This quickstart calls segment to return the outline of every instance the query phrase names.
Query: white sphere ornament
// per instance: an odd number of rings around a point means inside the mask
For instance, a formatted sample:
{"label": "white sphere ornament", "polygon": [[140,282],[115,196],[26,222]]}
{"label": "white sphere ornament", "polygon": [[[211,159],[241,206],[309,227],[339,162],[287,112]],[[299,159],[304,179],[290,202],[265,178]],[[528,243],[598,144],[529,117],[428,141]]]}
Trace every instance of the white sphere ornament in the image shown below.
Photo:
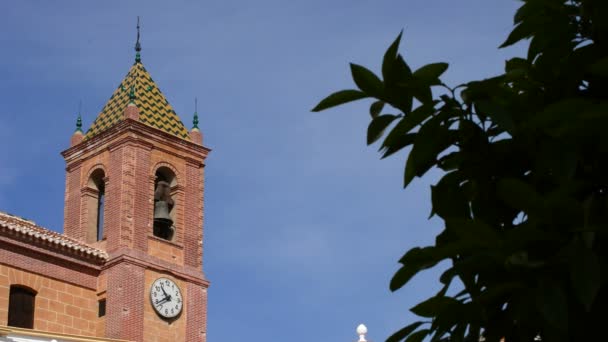
{"label": "white sphere ornament", "polygon": [[366,335],[368,331],[366,326],[364,324],[360,324],[357,328],[356,331],[359,336],[359,338],[358,342],[367,342],[367,340],[365,338],[365,333]]}

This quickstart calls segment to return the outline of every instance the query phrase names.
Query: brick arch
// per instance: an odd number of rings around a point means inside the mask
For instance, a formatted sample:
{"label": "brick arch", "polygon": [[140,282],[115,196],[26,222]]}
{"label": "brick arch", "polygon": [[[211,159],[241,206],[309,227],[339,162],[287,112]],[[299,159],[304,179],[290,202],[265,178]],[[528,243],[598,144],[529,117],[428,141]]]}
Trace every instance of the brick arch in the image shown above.
{"label": "brick arch", "polygon": [[160,168],[165,167],[171,170],[173,173],[175,177],[175,184],[172,186],[179,185],[180,185],[181,181],[181,176],[179,172],[176,167],[175,167],[171,164],[167,162],[162,161],[157,163],[152,167],[150,175],[153,177],[157,174],[156,173]]}
{"label": "brick arch", "polygon": [[98,163],[89,168],[86,177],[83,178],[83,183],[85,183],[81,185],[86,188],[89,184],[89,181],[94,172],[101,169],[107,179],[108,175],[106,167],[101,163]]}
{"label": "brick arch", "polygon": [[39,293],[42,285],[42,277],[32,273],[29,273],[14,269],[10,269],[8,274],[10,286],[19,286],[34,291],[34,293]]}

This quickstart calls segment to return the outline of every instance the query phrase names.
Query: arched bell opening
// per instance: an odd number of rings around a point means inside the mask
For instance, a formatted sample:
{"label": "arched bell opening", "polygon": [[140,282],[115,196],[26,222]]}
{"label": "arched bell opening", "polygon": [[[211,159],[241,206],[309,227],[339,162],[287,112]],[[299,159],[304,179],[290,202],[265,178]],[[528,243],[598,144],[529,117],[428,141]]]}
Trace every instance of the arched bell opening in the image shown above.
{"label": "arched bell opening", "polygon": [[87,204],[88,214],[88,224],[86,234],[86,242],[91,243],[102,240],[104,237],[104,220],[105,198],[105,174],[103,169],[96,169],[91,174],[87,182],[88,194]]}
{"label": "arched bell opening", "polygon": [[160,238],[170,241],[173,241],[175,237],[175,227],[174,223],[175,211],[175,203],[172,189],[177,183],[176,175],[170,168],[162,166],[155,173],[154,201],[153,224],[153,235]]}

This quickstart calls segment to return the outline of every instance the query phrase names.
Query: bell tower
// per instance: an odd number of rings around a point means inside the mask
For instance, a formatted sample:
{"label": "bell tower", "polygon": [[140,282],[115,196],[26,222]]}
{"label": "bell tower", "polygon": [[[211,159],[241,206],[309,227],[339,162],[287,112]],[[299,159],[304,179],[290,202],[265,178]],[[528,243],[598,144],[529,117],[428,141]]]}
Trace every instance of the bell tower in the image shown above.
{"label": "bell tower", "polygon": [[205,160],[210,150],[202,145],[202,134],[198,127],[198,116],[195,112],[193,129],[188,131],[142,63],[138,24],[135,62],[87,131],[83,133],[80,116],[68,149],[61,153],[66,161],[65,217],[64,234],[106,251],[109,256],[98,278],[98,301],[105,304],[105,337],[138,341],[206,341],[206,310],[208,282],[203,273],[203,202]]}

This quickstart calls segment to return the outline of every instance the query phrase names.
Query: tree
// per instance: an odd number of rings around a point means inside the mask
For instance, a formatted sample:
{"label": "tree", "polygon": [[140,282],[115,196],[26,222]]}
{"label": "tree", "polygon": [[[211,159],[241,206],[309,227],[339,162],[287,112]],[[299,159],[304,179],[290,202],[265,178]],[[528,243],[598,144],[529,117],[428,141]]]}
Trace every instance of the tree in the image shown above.
{"label": "tree", "polygon": [[[403,327],[386,341],[420,341],[429,335],[432,341],[478,341],[482,337],[487,341],[532,341],[539,337],[544,341],[592,341],[605,334],[603,324],[608,314],[608,276],[608,5],[606,0],[525,0],[514,16],[514,28],[501,48],[529,39],[528,56],[508,60],[502,75],[451,87],[443,83],[440,78],[449,66],[445,63],[431,63],[413,72],[398,51],[401,33],[384,54],[381,79],[363,66],[351,64],[352,77],[358,89],[339,91],[322,100],[312,111],[319,111],[359,99],[374,98],[369,111],[371,118],[367,133],[368,145],[382,139],[380,150],[383,159],[409,146],[404,175],[404,187],[436,166],[443,171],[443,177],[431,187],[432,213],[442,219],[445,229],[437,236],[435,245],[410,249],[399,261],[402,265],[390,282],[391,291],[399,290],[416,274],[445,260],[451,260],[451,267],[441,275],[442,291],[410,309],[424,320]],[[455,295],[447,295],[448,288],[458,278],[464,289]]]}

